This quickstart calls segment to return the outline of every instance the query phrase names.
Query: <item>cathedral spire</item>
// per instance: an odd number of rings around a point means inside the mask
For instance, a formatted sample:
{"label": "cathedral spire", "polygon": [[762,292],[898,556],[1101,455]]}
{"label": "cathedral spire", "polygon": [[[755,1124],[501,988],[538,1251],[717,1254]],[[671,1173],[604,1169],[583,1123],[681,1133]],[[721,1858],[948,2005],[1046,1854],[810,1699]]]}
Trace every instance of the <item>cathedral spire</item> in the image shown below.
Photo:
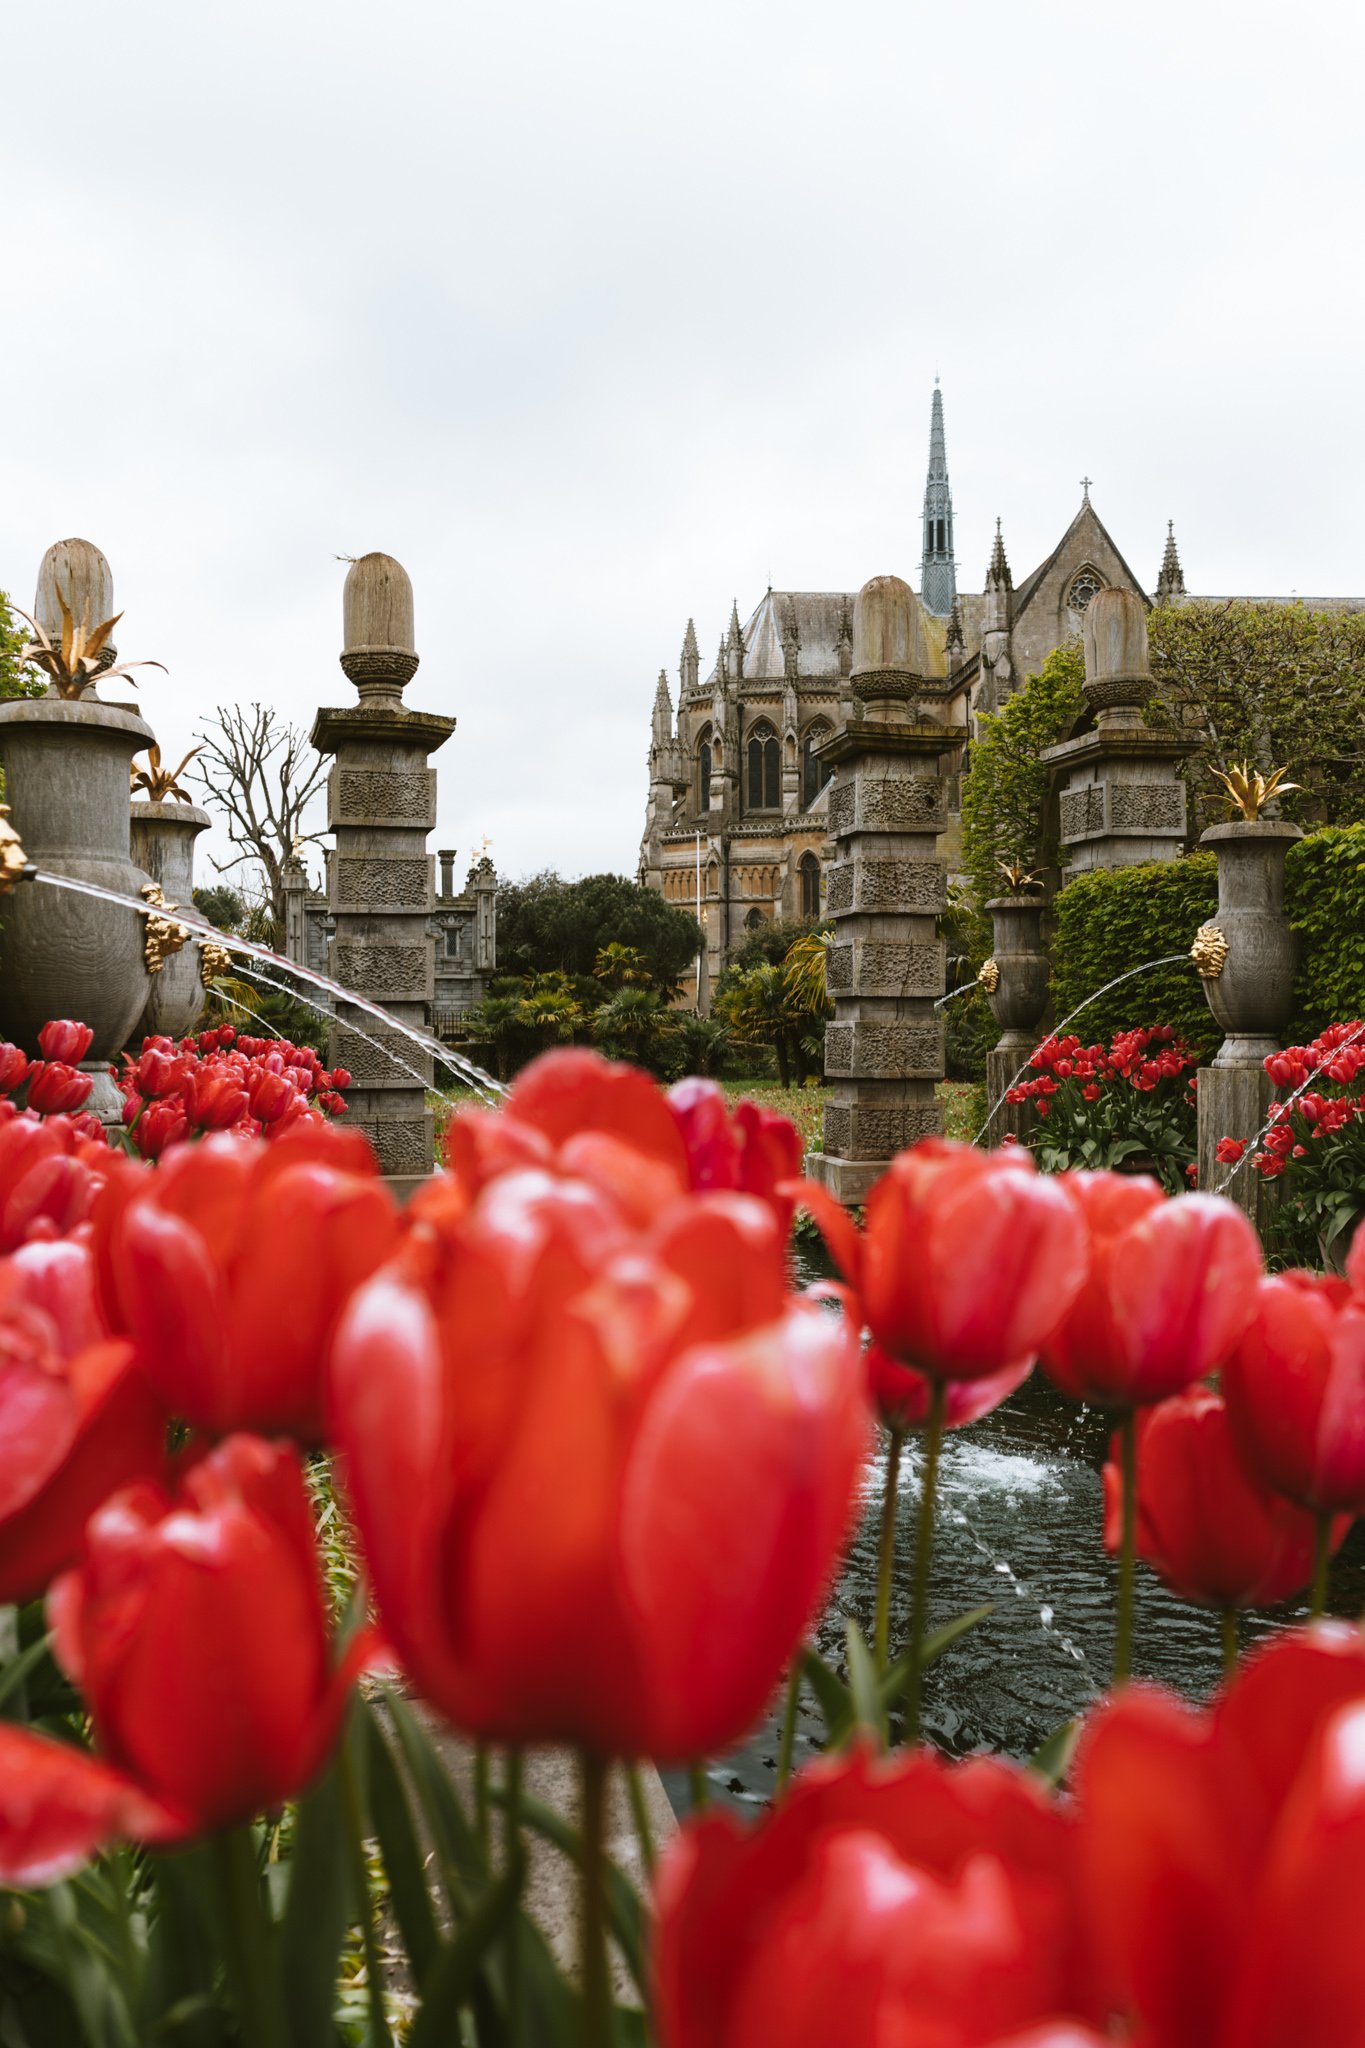
{"label": "cathedral spire", "polygon": [[729,629],[729,638],[734,657],[736,678],[743,679],[744,672],[745,645],[738,613],[737,598],[732,600],[732,611]]}
{"label": "cathedral spire", "polygon": [[698,686],[700,656],[694,621],[689,616],[681,653],[680,676],[683,695],[695,691]]}
{"label": "cathedral spire", "polygon": [[1186,585],[1174,534],[1173,521],[1168,521],[1168,533],[1156,588],[1156,599],[1158,603],[1171,602],[1174,598],[1186,595]]}
{"label": "cathedral spire", "polygon": [[653,738],[656,746],[667,745],[672,735],[673,718],[671,697],[666,672],[661,669],[657,681],[653,712]]}
{"label": "cathedral spire", "polygon": [[988,587],[994,585],[1007,590],[1012,590],[1012,579],[1003,542],[1001,521],[998,516],[994,541],[986,578]]}
{"label": "cathedral spire", "polygon": [[985,604],[984,625],[987,633],[1009,633],[1012,622],[1013,584],[1002,535],[1001,520],[997,518],[994,542],[985,581]]}
{"label": "cathedral spire", "polygon": [[921,576],[921,600],[928,613],[946,617],[951,613],[956,594],[952,503],[948,476],[941,390],[936,376],[932,400],[930,448],[924,501]]}

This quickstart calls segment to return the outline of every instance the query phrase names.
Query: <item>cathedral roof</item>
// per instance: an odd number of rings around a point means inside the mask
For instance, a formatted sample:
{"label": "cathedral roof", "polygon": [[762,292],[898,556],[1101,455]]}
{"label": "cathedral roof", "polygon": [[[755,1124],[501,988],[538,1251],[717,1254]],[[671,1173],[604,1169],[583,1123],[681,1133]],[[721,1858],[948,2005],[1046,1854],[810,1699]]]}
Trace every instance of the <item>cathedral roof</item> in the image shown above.
{"label": "cathedral roof", "polygon": [[1096,530],[1111,550],[1128,579],[1132,589],[1141,593],[1143,586],[1125,560],[1113,539],[1095,511],[1087,493],[1081,507],[1052,552],[1016,589],[1014,599],[1014,615],[1017,620],[1025,610],[1052,567],[1066,551],[1081,529]]}
{"label": "cathedral roof", "polygon": [[[785,677],[783,634],[794,617],[799,641],[799,669],[802,677],[840,676],[840,643],[846,629],[850,631],[855,593],[781,591],[769,589],[743,630],[745,679]],[[707,679],[708,687],[716,681],[715,666]]]}

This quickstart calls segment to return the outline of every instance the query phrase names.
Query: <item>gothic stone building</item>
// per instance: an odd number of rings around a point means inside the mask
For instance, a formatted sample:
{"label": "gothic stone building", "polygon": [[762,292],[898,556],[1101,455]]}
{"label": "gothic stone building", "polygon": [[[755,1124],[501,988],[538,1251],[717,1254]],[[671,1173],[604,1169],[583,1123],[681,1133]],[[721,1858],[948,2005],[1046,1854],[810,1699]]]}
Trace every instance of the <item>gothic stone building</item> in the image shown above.
{"label": "gothic stone building", "polygon": [[[824,911],[828,777],[819,749],[846,717],[842,702],[850,669],[853,593],[769,590],[743,626],[735,603],[713,667],[703,676],[694,623],[687,621],[676,713],[665,673],[660,672],[654,701],[646,819],[639,864],[640,880],[699,916],[707,935],[700,1001],[744,936],[764,920],[815,917]],[[1090,503],[1088,482],[1079,511],[1047,559],[1015,587],[999,525],[982,593],[958,591],[941,393],[936,386],[932,400],[930,452],[924,502],[919,604],[934,673],[953,679],[972,712],[993,709],[1079,630],[1084,609],[1099,587],[1141,588]],[[1172,535],[1157,584],[1158,599],[1185,594]]]}

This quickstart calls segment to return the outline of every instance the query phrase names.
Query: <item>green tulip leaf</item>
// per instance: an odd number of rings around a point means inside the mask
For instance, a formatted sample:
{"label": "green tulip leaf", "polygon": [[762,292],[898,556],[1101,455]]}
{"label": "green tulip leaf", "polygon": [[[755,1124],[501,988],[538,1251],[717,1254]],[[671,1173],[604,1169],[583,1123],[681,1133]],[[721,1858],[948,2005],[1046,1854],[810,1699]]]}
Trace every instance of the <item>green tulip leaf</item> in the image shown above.
{"label": "green tulip leaf", "polygon": [[[604,1888],[609,1929],[639,1990],[644,1996],[646,1975],[644,1960],[645,1918],[643,1904],[629,1879],[609,1859],[604,1866]],[[579,1830],[540,1800],[522,1794],[519,1808],[523,1823],[562,1852],[581,1868],[582,1846]],[[491,1796],[495,1805],[506,1806],[506,1796],[501,1788],[494,1788]]]}
{"label": "green tulip leaf", "polygon": [[872,1733],[881,1742],[885,1719],[885,1705],[880,1693],[877,1667],[855,1619],[848,1618],[845,1625],[845,1631],[850,1679],[850,1691],[855,1721],[859,1727]]}
{"label": "green tulip leaf", "polygon": [[469,1912],[468,1900],[483,1890],[486,1874],[483,1856],[449,1772],[426,1731],[422,1728],[406,1701],[392,1688],[384,1688],[385,1708],[391,1717],[421,1813],[430,1830],[443,1887],[452,1916],[461,1920]]}
{"label": "green tulip leaf", "polygon": [[407,2048],[448,2048],[451,2041],[459,2038],[458,2013],[469,2001],[487,1961],[515,1914],[524,1878],[524,1857],[518,1855],[480,1900],[456,1934],[438,1954],[422,1985],[422,2002],[408,2036]]}
{"label": "green tulip leaf", "polygon": [[366,1708],[365,1719],[370,1819],[379,1843],[401,1940],[416,1982],[423,1982],[436,1957],[439,1940],[423,1858],[404,1786],[390,1748],[373,1711]]}
{"label": "green tulip leaf", "polygon": [[1082,1721],[1080,1716],[1068,1720],[1047,1737],[1028,1759],[1028,1768],[1054,1787],[1060,1783],[1068,1771],[1081,1730]]}
{"label": "green tulip leaf", "polygon": [[349,1870],[347,1826],[338,1759],[334,1758],[326,1773],[297,1805],[291,1852],[287,1865],[288,1889],[282,1917],[280,1943],[284,2003],[291,2048],[335,2048],[333,2005],[341,1952],[349,1923],[361,1904],[354,1899]]}
{"label": "green tulip leaf", "polygon": [[829,1745],[836,1748],[845,1738],[855,1722],[855,1711],[851,1692],[828,1663],[809,1645],[801,1653],[801,1674],[814,1694],[825,1721]]}
{"label": "green tulip leaf", "polygon": [[[986,1603],[966,1612],[926,1636],[921,1657],[921,1670],[926,1669],[993,1612],[993,1603]],[[903,1693],[909,1673],[910,1660],[908,1651],[895,1661],[881,1680],[881,1698],[885,1707],[890,1707]]]}
{"label": "green tulip leaf", "polygon": [[16,1711],[5,1718],[27,1719],[25,1686],[27,1680],[43,1661],[49,1651],[51,1640],[50,1634],[45,1634],[0,1668],[0,1710],[13,1700],[16,1704]]}

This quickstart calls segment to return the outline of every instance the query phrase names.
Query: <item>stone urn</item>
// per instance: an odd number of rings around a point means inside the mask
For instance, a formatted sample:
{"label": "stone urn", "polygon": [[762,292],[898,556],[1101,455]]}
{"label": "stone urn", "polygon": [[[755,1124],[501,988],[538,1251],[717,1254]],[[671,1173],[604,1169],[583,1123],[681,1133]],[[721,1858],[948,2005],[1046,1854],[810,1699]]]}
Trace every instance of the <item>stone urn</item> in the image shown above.
{"label": "stone urn", "polygon": [[1045,903],[1037,897],[1020,896],[991,899],[985,906],[993,920],[993,959],[999,975],[994,988],[986,990],[989,1007],[1003,1033],[996,1050],[1019,1052],[1021,1058],[1031,1052],[1038,1042],[1037,1031],[1048,1005],[1050,966],[1040,927]]}
{"label": "stone urn", "polygon": [[[211,825],[208,813],[192,804],[173,800],[133,802],[130,807],[131,849],[133,860],[161,890],[166,904],[192,910],[194,840]],[[150,990],[132,1035],[135,1040],[158,1033],[177,1039],[191,1031],[204,1004],[198,943],[190,941],[168,958],[150,978]]]}
{"label": "stone urn", "polygon": [[986,1077],[989,1112],[987,1133],[990,1144],[999,1145],[1008,1137],[1024,1141],[1038,1121],[1032,1103],[1008,1103],[1004,1099],[1009,1088],[1014,1085],[1039,1040],[1039,1027],[1048,1005],[1050,965],[1040,929],[1045,904],[1035,896],[1013,895],[988,901],[986,907],[992,916],[994,988],[987,970],[982,970],[988,1005],[1003,1034],[986,1056]]}
{"label": "stone urn", "polygon": [[[0,703],[0,762],[14,826],[38,875],[87,882],[137,901],[149,878],[131,858],[128,790],[131,758],[155,738],[149,725],[129,707],[53,696]],[[96,1079],[88,1106],[107,1121],[118,1120],[122,1103],[106,1068],[127,1040],[147,1000],[149,983],[144,961],[144,919],[139,912],[38,881],[16,890],[0,903],[0,1033],[36,1056],[38,1031],[48,1019],[69,1017],[87,1023],[95,1033],[85,1067]]]}
{"label": "stone urn", "polygon": [[1214,1067],[1256,1066],[1281,1047],[1281,1035],[1292,1014],[1294,977],[1299,949],[1284,913],[1285,862],[1289,847],[1303,836],[1299,828],[1282,820],[1238,820],[1206,829],[1198,843],[1213,850],[1218,862],[1218,907],[1213,923],[1227,947],[1218,973],[1204,975],[1204,991],[1212,1014],[1227,1035],[1213,1062]]}

